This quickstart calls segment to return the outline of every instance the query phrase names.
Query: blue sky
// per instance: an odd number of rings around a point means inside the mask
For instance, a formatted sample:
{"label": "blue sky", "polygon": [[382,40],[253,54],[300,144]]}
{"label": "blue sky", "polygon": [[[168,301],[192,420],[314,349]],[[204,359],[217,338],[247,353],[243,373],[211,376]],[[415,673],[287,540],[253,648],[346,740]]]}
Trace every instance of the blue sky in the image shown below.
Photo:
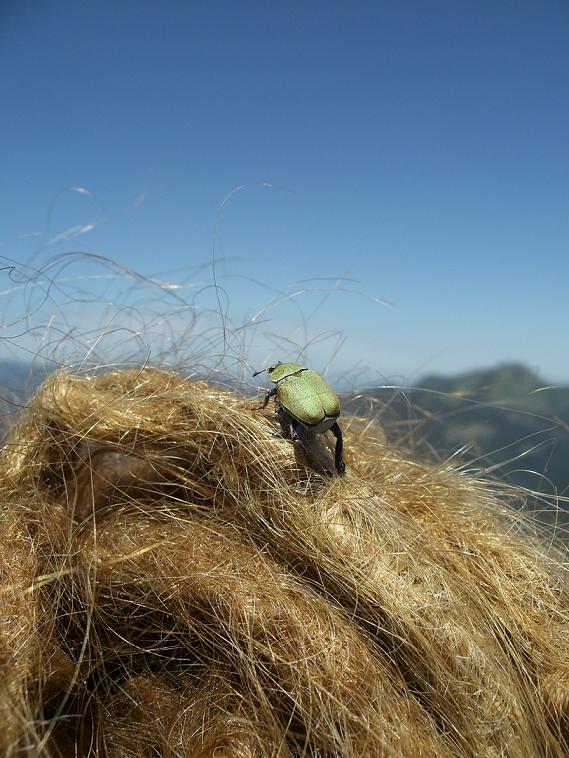
{"label": "blue sky", "polygon": [[[60,0],[50,3],[4,0],[0,7],[0,95],[1,99],[0,254],[18,270],[2,272],[0,314],[7,325],[1,350],[17,356],[61,351],[66,327],[90,336],[75,342],[76,358],[91,348],[99,318],[115,324],[149,314],[135,339],[158,355],[155,341],[167,345],[159,330],[170,309],[170,340],[178,340],[189,313],[179,304],[192,292],[191,313],[205,312],[195,328],[212,334],[219,324],[211,261],[215,243],[216,273],[228,325],[239,326],[260,311],[262,324],[232,335],[231,355],[251,362],[301,356],[316,367],[330,361],[333,372],[354,371],[369,381],[414,381],[426,372],[453,372],[507,360],[523,361],[553,381],[569,381],[569,297],[569,5],[565,0],[480,2],[263,3]],[[73,251],[102,255],[144,275],[183,285],[178,301],[126,278],[92,260],[70,258],[50,289],[30,285],[33,274],[59,255]],[[45,328],[60,320],[60,327],[46,339]],[[243,185],[222,207],[225,196]]]}

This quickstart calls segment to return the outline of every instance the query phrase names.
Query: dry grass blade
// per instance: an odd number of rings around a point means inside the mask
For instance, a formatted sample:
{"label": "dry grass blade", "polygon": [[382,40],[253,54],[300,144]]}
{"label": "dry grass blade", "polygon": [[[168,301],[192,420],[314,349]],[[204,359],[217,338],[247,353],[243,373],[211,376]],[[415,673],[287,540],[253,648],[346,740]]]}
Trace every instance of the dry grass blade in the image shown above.
{"label": "dry grass blade", "polygon": [[251,411],[251,402],[220,388],[160,370],[140,369],[80,377],[60,373],[49,378],[12,429],[0,456],[3,515],[0,525],[2,567],[0,649],[3,675],[0,687],[1,755],[186,756],[564,756],[569,748],[569,590],[561,553],[549,552],[523,528],[522,517],[499,501],[487,485],[445,466],[425,467],[396,453],[373,427],[352,419],[345,423],[347,476],[330,478],[316,474],[289,441],[276,437],[271,417]]}

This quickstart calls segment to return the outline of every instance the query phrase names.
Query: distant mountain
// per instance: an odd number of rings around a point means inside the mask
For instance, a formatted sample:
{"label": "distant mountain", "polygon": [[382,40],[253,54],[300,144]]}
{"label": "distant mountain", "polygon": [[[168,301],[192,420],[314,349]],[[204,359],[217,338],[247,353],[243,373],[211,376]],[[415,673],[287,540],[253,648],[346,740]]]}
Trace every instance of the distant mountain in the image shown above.
{"label": "distant mountain", "polygon": [[0,360],[0,431],[8,423],[11,416],[18,411],[47,375],[48,371],[46,369],[14,360]]}
{"label": "distant mountain", "polygon": [[[350,409],[367,414],[375,401],[378,414],[388,437],[422,457],[441,460],[456,452],[457,459],[499,478],[544,494],[569,495],[569,386],[551,387],[533,371],[520,364],[505,364],[489,369],[473,371],[451,377],[432,375],[423,378],[416,388],[398,392],[376,389],[352,402]],[[569,527],[569,508],[565,507],[562,519]],[[560,514],[545,514],[545,520],[555,519]],[[533,508],[540,508],[539,498],[533,498]]]}

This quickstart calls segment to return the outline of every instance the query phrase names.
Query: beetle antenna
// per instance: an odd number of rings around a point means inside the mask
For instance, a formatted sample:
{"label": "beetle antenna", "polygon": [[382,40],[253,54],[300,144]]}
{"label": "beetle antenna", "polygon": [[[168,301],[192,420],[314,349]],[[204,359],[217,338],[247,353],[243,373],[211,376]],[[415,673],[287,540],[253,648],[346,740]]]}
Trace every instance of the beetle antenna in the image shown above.
{"label": "beetle antenna", "polygon": [[268,370],[267,368],[264,368],[260,370],[253,373],[253,377],[255,377],[261,373]]}

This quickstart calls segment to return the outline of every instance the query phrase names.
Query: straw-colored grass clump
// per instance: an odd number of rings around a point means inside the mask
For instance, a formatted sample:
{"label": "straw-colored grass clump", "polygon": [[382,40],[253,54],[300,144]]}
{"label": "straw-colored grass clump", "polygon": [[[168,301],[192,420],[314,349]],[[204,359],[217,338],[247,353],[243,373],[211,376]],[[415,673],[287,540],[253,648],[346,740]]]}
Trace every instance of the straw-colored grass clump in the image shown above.
{"label": "straw-colored grass clump", "polygon": [[563,756],[569,745],[569,629],[567,576],[559,559],[545,554],[522,530],[519,517],[500,504],[487,486],[444,467],[429,468],[404,459],[356,420],[343,419],[347,468],[345,477],[327,477],[310,469],[292,443],[277,436],[271,414],[251,411],[252,402],[222,389],[160,370],[115,371],[89,378],[60,374],[49,379],[13,428],[0,455],[2,587],[0,597],[0,754],[63,756],[507,756]]}

